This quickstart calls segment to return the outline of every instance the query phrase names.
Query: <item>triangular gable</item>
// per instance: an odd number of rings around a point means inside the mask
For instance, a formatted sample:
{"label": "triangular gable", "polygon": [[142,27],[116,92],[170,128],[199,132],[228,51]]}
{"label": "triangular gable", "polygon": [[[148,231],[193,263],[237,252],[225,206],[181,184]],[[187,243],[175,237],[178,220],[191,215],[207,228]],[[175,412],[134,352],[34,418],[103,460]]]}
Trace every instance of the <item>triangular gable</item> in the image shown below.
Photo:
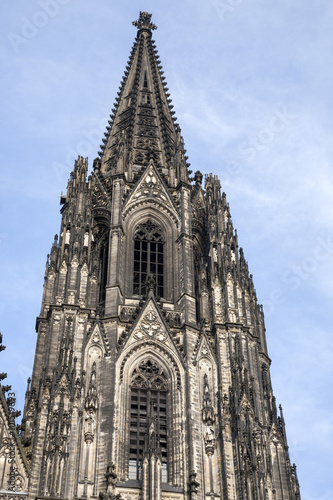
{"label": "triangular gable", "polygon": [[201,187],[196,193],[192,201],[192,210],[195,211],[202,208],[206,208],[206,204],[203,190]]}
{"label": "triangular gable", "polygon": [[69,382],[68,378],[67,373],[63,373],[57,383],[57,389],[56,394],[60,392],[67,392],[67,395],[69,395],[68,388]]}
{"label": "triangular gable", "polygon": [[280,443],[282,446],[283,444],[283,437],[281,433],[281,431],[277,426],[275,422],[273,422],[269,433],[269,441],[273,444]]}
{"label": "triangular gable", "polygon": [[138,343],[152,342],[152,341],[161,346],[161,344],[170,348],[177,353],[178,357],[181,359],[179,352],[174,341],[162,316],[154,298],[150,296],[140,313],[127,339],[121,348],[119,353]]}
{"label": "triangular gable", "polygon": [[246,413],[247,411],[250,412],[251,415],[254,420],[255,417],[254,410],[252,405],[247,396],[244,392],[239,403],[240,412]]}
{"label": "triangular gable", "polygon": [[125,218],[128,212],[135,206],[143,201],[153,203],[157,205],[164,210],[166,210],[175,218],[179,221],[180,217],[176,206],[158,171],[155,166],[153,160],[150,160],[140,179],[125,203],[123,210],[123,217]]}
{"label": "triangular gable", "polygon": [[209,340],[205,332],[204,332],[198,342],[196,350],[194,353],[193,362],[193,364],[197,364],[200,358],[205,357],[209,357],[216,364],[216,360],[215,355],[212,348]]}
{"label": "triangular gable", "polygon": [[97,320],[90,330],[89,336],[87,341],[86,350],[87,353],[89,349],[94,346],[98,347],[102,350],[104,355],[108,355],[110,351],[109,345],[105,335],[104,332],[103,328],[99,320]]}
{"label": "triangular gable", "polygon": [[[199,235],[203,233],[205,227],[206,221],[206,205],[204,197],[203,190],[200,188],[197,192],[192,202],[192,211],[191,215],[192,225],[192,230],[194,235]],[[204,243],[202,240],[201,244],[204,245]]]}
{"label": "triangular gable", "polygon": [[106,184],[105,186],[105,181],[101,175],[100,175],[98,170],[94,170],[93,174],[93,178],[95,181],[93,187],[93,207],[100,207],[111,208],[111,200]]}

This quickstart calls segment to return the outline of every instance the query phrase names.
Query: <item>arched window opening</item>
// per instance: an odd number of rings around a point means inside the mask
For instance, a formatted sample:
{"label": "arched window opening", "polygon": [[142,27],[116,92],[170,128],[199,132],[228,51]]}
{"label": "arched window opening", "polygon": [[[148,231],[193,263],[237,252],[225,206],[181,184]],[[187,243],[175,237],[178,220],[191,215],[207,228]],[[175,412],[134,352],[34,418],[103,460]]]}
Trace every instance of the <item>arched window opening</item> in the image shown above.
{"label": "arched window opening", "polygon": [[200,310],[200,289],[199,285],[200,269],[200,263],[198,251],[196,247],[194,245],[194,283],[195,287],[196,309],[196,319],[198,324],[199,324],[201,319]]}
{"label": "arched window opening", "polygon": [[137,366],[133,372],[131,381],[130,422],[130,443],[129,466],[129,479],[142,480],[142,466],[145,450],[148,444],[149,436],[149,426],[152,419],[154,420],[156,441],[156,452],[161,456],[162,464],[162,482],[167,482],[167,392],[168,388],[167,381],[162,369],[153,360],[144,360]]}
{"label": "arched window opening", "polygon": [[144,88],[148,88],[147,73],[145,70],[144,75],[144,81],[143,86]]}
{"label": "arched window opening", "polygon": [[101,264],[100,273],[100,285],[99,302],[103,302],[105,301],[106,289],[107,280],[108,260],[108,254],[109,246],[108,239],[106,239],[100,250],[100,260]]}
{"label": "arched window opening", "polygon": [[134,267],[133,290],[133,294],[144,295],[146,292],[146,285],[148,277],[154,277],[156,284],[156,295],[160,297],[164,297],[164,239],[162,233],[162,229],[158,226],[148,219],[148,221],[136,227],[134,235]]}

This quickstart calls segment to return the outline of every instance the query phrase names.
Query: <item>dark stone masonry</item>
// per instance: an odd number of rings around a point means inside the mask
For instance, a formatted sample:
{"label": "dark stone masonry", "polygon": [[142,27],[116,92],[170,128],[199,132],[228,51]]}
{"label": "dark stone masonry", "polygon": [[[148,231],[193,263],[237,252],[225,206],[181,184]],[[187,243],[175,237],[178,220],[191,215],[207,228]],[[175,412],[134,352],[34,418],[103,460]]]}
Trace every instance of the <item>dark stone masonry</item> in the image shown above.
{"label": "dark stone masonry", "polygon": [[[183,141],[152,34],[156,28],[149,13],[142,12],[135,24],[137,33],[98,157],[94,160],[92,174],[87,177],[88,159],[78,156],[65,193],[61,198],[61,227],[47,259],[41,312],[37,320],[38,336],[32,377],[28,384],[22,426],[13,429],[10,405],[2,385],[0,391],[0,500],[61,498],[70,500],[91,498],[135,500],[299,500],[300,496],[295,466],[290,464],[282,408],[278,413],[272,390],[262,307],[258,304],[252,278],[232,224],[229,207],[216,175],[191,172]],[[13,456],[16,473],[14,483],[10,473]]]}

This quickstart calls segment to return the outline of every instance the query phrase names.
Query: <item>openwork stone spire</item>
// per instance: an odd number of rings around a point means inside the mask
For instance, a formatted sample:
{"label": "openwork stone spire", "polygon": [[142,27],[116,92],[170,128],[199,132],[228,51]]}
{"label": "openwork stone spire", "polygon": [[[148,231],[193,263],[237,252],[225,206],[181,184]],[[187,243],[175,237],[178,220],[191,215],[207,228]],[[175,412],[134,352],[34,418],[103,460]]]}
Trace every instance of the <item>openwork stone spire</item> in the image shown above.
{"label": "openwork stone spire", "polygon": [[146,12],[140,12],[139,20],[132,23],[139,29],[136,37],[115,102],[100,150],[100,160],[96,163],[100,168],[101,173],[108,178],[113,175],[125,174],[128,182],[135,181],[137,173],[147,166],[151,159],[161,173],[166,176],[170,186],[174,187],[180,182],[189,182],[189,165],[184,144],[176,118],[163,70],[154,41],[151,36],[156,27],[151,21],[151,15]]}

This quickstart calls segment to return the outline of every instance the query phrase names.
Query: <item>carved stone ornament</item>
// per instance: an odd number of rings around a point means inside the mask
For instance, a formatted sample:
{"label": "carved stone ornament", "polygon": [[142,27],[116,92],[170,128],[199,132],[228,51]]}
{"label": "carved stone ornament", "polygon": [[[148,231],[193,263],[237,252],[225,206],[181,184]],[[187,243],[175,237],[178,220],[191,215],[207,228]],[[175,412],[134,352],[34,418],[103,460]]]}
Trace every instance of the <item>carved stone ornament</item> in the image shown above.
{"label": "carved stone ornament", "polygon": [[209,426],[208,428],[207,426],[207,430],[204,437],[205,445],[205,450],[208,455],[213,455],[215,447],[215,436],[213,427]]}
{"label": "carved stone ornament", "polygon": [[95,328],[95,331],[92,337],[91,342],[94,344],[100,344],[100,337],[97,330]]}
{"label": "carved stone ornament", "polygon": [[96,424],[93,411],[89,411],[85,418],[85,435],[84,433],[85,442],[90,443],[93,441],[95,432]]}
{"label": "carved stone ornament", "polygon": [[149,310],[144,316],[144,317],[139,324],[138,330],[135,334],[135,337],[140,340],[147,338],[154,338],[159,341],[164,342],[167,338],[166,334],[162,329],[162,324],[157,314],[153,310]]}
{"label": "carved stone ornament", "polygon": [[134,317],[135,319],[136,311],[136,307],[128,306],[121,306],[120,311],[120,315],[121,321],[133,321]]}
{"label": "carved stone ornament", "polygon": [[87,394],[85,401],[85,410],[90,413],[95,412],[97,411],[98,407],[97,387],[96,382],[96,363],[94,362],[93,364],[90,381]]}
{"label": "carved stone ornament", "polygon": [[157,198],[165,202],[168,200],[161,185],[152,166],[151,165],[147,174],[144,178],[142,182],[138,187],[137,193],[136,191],[135,195],[135,199],[146,198]]}
{"label": "carved stone ornament", "polygon": [[213,405],[211,399],[210,391],[209,387],[207,374],[205,374],[204,377],[204,393],[203,397],[202,418],[203,422],[208,426],[214,425],[213,424],[215,420],[215,415]]}
{"label": "carved stone ornament", "polygon": [[151,22],[151,19],[152,15],[145,11],[140,11],[139,21],[133,21],[132,24],[139,29],[156,30],[157,26]]}
{"label": "carved stone ornament", "polygon": [[132,387],[148,389],[148,388],[156,390],[168,390],[168,386],[167,382],[166,377],[162,369],[155,361],[149,359],[141,362],[134,370],[132,376],[131,385]]}

